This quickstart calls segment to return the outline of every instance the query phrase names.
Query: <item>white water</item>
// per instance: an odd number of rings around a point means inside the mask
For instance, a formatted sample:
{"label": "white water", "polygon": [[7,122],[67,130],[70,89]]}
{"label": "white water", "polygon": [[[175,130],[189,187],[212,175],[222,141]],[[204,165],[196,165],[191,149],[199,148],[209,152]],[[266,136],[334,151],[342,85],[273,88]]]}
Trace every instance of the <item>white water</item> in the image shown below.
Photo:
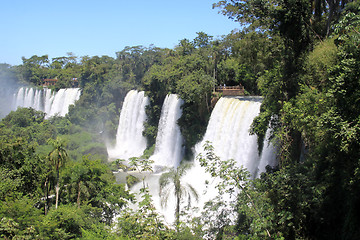
{"label": "white water", "polygon": [[[260,157],[258,153],[257,137],[249,133],[250,127],[253,120],[260,112],[261,98],[252,97],[254,98],[220,98],[212,112],[203,140],[195,146],[195,157],[202,153],[204,157],[204,151],[203,146],[207,140],[214,148],[214,153],[222,160],[234,159],[238,167],[243,166],[253,175],[258,171],[258,165],[260,161]],[[196,160],[193,165],[195,165],[183,179],[183,181],[192,184],[195,189],[200,193],[200,199],[197,205],[201,209],[207,201],[215,198],[219,194],[215,186],[222,180],[212,178]],[[227,195],[222,195],[222,200],[227,202],[234,200],[234,196]]]}
{"label": "white water", "polygon": [[184,154],[183,147],[183,139],[177,122],[180,117],[182,113],[181,106],[184,101],[174,94],[166,95],[162,108],[161,116],[159,122],[155,148],[154,155],[149,158],[154,161],[154,165],[156,166],[177,167],[182,159]]}
{"label": "white water", "polygon": [[115,147],[108,147],[108,153],[109,157],[113,159],[128,159],[132,157],[140,157],[145,149],[147,144],[146,139],[142,134],[144,127],[144,122],[146,119],[145,107],[149,104],[149,100],[147,96],[146,98],[143,91],[139,92],[134,90],[130,90],[126,95],[120,115],[118,128],[116,138],[116,143]]}
{"label": "white water", "polygon": [[[195,156],[203,152],[203,146],[206,141],[210,141],[214,149],[215,154],[223,160],[233,159],[237,162],[237,166],[244,165],[253,176],[260,174],[268,164],[275,165],[275,152],[271,144],[269,145],[267,141],[264,143],[264,147],[261,158],[258,153],[257,136],[249,134],[250,127],[253,120],[259,113],[261,98],[220,98],[212,112],[203,140],[195,146]],[[201,211],[206,202],[216,197],[218,193],[215,187],[219,179],[213,179],[200,165],[197,161],[194,161],[194,166],[182,179],[182,184],[189,184],[196,189],[200,197],[199,202],[192,202],[192,206],[198,207]],[[169,197],[167,208],[162,208],[160,204],[158,180],[161,174],[154,174],[146,180],[154,200],[154,204],[158,210],[164,217],[166,222],[170,224],[174,223],[175,197]],[[222,196],[222,200],[226,201],[232,200],[230,195]],[[137,184],[132,190],[136,191],[141,186]],[[199,215],[193,211],[192,215]]]}
{"label": "white water", "polygon": [[237,162],[237,166],[244,166],[253,174],[258,166],[259,158],[257,144],[257,136],[249,134],[250,127],[253,120],[259,113],[261,103],[261,99],[257,98],[246,98],[242,99],[232,98],[221,98],[215,106],[211,115],[206,132],[202,141],[195,146],[195,156],[203,152],[203,146],[206,141],[210,141],[214,149],[215,154],[223,160],[233,159]]}
{"label": "white water", "polygon": [[277,152],[275,147],[269,140],[270,134],[270,130],[268,129],[264,140],[264,144],[261,155],[259,164],[258,165],[258,170],[255,174],[258,179],[262,173],[266,171],[266,166],[269,165],[273,167],[276,166],[277,162],[276,158],[277,156]]}
{"label": "white water", "polygon": [[51,92],[51,90],[46,88],[42,89],[37,89],[21,87],[18,91],[14,96],[13,110],[15,110],[19,107],[30,107],[36,110],[45,112],[47,118],[55,115],[64,116],[68,113],[68,109],[70,105],[74,104],[80,97],[82,91],[78,88],[71,88],[61,89],[57,92]]}

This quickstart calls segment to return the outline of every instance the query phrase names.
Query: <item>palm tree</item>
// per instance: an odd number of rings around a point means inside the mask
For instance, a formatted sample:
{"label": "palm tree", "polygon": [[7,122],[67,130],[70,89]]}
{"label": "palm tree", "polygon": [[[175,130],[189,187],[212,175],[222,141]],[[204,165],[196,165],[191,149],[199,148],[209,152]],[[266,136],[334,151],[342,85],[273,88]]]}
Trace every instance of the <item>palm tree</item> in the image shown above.
{"label": "palm tree", "polygon": [[54,183],[54,179],[53,175],[52,168],[50,161],[47,161],[45,165],[43,166],[44,168],[44,177],[43,175],[44,181],[44,201],[45,199],[44,208],[44,213],[46,216],[49,206],[49,191],[51,187],[51,183],[52,185]]}
{"label": "palm tree", "polygon": [[60,186],[59,188],[59,171],[60,169],[65,163],[68,159],[68,155],[65,146],[64,142],[59,138],[54,139],[50,139],[49,142],[53,147],[53,149],[49,154],[48,156],[50,161],[56,172],[56,202],[55,206],[57,210],[58,205],[59,193]]}
{"label": "palm tree", "polygon": [[180,219],[180,206],[181,200],[188,198],[189,200],[189,206],[191,202],[191,196],[193,196],[197,202],[198,200],[198,195],[195,189],[189,184],[182,185],[181,179],[191,167],[193,165],[186,163],[188,164],[182,164],[177,168],[173,168],[168,172],[162,174],[159,180],[160,190],[159,194],[161,199],[161,205],[166,207],[170,194],[173,191],[176,200],[175,219],[175,224],[178,229],[180,222],[179,217]]}

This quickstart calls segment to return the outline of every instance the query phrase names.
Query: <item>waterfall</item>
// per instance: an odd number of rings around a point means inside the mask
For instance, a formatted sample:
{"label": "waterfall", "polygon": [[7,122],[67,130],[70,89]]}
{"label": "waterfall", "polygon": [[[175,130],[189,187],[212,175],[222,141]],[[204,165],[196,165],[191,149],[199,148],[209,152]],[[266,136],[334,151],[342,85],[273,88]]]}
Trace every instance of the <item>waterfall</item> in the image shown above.
{"label": "waterfall", "polygon": [[256,174],[256,177],[260,177],[260,175],[261,173],[266,171],[266,166],[269,165],[273,167],[277,164],[277,159],[276,161],[277,153],[275,146],[269,141],[270,134],[270,130],[268,128],[265,137],[262,151]]}
{"label": "waterfall", "polygon": [[[195,157],[199,154],[204,152],[203,146],[208,140],[214,148],[214,153],[222,160],[234,159],[238,167],[242,166],[246,167],[249,172],[254,175],[257,170],[260,159],[258,152],[257,139],[256,135],[250,135],[249,131],[253,119],[259,114],[261,102],[261,98],[257,97],[252,97],[232,98],[222,97],[216,104],[213,110],[208,123],[207,129],[202,141],[195,145]],[[194,166],[183,179],[184,182],[192,185],[197,191],[200,196],[199,202],[195,204],[201,209],[206,202],[216,197],[218,192],[216,188],[217,183],[222,180],[212,178],[199,163],[195,159]],[[225,194],[221,196],[224,202],[231,200],[231,195]],[[171,219],[171,215],[165,218]]]}
{"label": "waterfall", "polygon": [[[194,148],[195,156],[204,152],[203,146],[206,141],[210,141],[214,148],[214,152],[222,160],[234,159],[238,167],[242,166],[246,167],[253,177],[257,177],[264,170],[266,165],[275,165],[275,151],[273,146],[268,141],[268,132],[264,142],[264,146],[260,157],[258,151],[257,136],[249,133],[253,119],[259,114],[262,98],[258,97],[241,97],[237,98],[221,98],[216,104],[210,117],[206,132],[202,140]],[[207,201],[215,198],[218,194],[216,186],[222,180],[217,178],[213,179],[195,159],[194,165],[181,180],[182,184],[190,184],[197,192],[199,196],[199,202],[192,202],[192,207],[196,207],[201,210]],[[163,215],[166,222],[170,224],[174,222],[175,201],[175,197],[169,197],[166,209],[161,207],[159,195],[159,179],[162,173],[156,173],[149,176],[145,179],[146,185],[148,185],[156,208]],[[221,195],[222,201],[226,202],[236,199],[232,195],[226,194]],[[138,192],[143,183],[139,183],[132,188],[132,191]],[[199,214],[195,212],[192,212],[193,217]],[[172,140],[167,143],[175,144],[175,141]],[[170,111],[165,109],[165,102],[162,111]],[[159,124],[159,131],[161,123],[162,119]],[[164,164],[172,164],[165,162]]]}
{"label": "waterfall", "polygon": [[49,115],[52,116],[56,114],[57,112],[61,116],[65,116],[68,111],[68,106],[72,104],[77,100],[79,99],[80,95],[80,91],[77,90],[73,88],[67,89],[60,89],[55,95],[49,97],[49,95],[45,96],[52,100],[52,103],[50,109]]}
{"label": "waterfall", "polygon": [[49,89],[46,88],[42,89],[38,89],[22,87],[17,92],[14,96],[14,100],[13,109],[15,110],[19,107],[30,107],[36,110],[45,112],[47,118],[55,115],[64,116],[68,113],[68,109],[70,105],[74,104],[80,97],[81,91],[79,88],[71,88],[61,89],[57,92],[53,92]]}
{"label": "waterfall", "polygon": [[177,167],[182,159],[183,155],[183,139],[177,121],[181,116],[182,112],[181,107],[184,101],[174,94],[166,95],[162,108],[161,116],[159,122],[155,148],[154,155],[149,158],[154,160],[154,165],[157,165],[171,167]]}
{"label": "waterfall", "polygon": [[127,94],[124,101],[119,120],[119,123],[116,138],[116,144],[114,148],[108,147],[108,153],[110,158],[128,159],[131,157],[137,157],[141,156],[146,148],[147,143],[145,138],[142,134],[144,128],[143,126],[146,119],[145,107],[149,104],[149,100],[147,96],[146,98],[143,91],[139,92],[134,90],[130,90]]}
{"label": "waterfall", "polygon": [[249,134],[250,127],[253,120],[259,113],[261,102],[260,98],[253,97],[251,98],[221,98],[215,106],[211,115],[206,132],[202,141],[195,146],[195,156],[204,151],[203,150],[203,146],[206,141],[210,141],[214,149],[215,154],[223,160],[234,159],[237,163],[237,167],[242,165],[248,169],[252,175],[256,171],[259,160],[257,141],[257,136]]}

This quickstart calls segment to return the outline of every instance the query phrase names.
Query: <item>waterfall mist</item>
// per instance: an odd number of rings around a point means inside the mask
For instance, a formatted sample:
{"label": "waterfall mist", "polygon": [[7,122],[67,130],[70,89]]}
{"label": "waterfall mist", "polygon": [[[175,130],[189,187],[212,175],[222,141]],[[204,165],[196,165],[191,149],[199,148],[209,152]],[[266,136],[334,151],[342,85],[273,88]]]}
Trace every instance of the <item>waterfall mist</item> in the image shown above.
{"label": "waterfall mist", "polygon": [[7,115],[11,112],[12,108],[12,104],[8,104],[11,103],[13,98],[13,94],[11,90],[9,89],[4,88],[0,88],[0,95],[2,99],[1,98],[0,107],[0,119],[4,118]]}
{"label": "waterfall mist", "polygon": [[0,119],[1,119],[7,115],[13,110],[12,107],[13,96],[19,87],[18,81],[15,72],[12,70],[10,65],[6,64],[0,64],[0,94],[1,98],[0,107]]}

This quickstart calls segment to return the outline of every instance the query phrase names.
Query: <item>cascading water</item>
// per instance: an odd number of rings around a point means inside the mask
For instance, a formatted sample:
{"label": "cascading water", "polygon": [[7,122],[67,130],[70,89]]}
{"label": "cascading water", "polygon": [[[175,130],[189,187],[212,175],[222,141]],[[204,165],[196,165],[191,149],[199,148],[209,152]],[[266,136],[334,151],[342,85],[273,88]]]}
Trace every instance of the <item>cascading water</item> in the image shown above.
{"label": "cascading water", "polygon": [[68,106],[72,104],[77,100],[78,100],[80,96],[80,92],[76,89],[72,88],[67,88],[69,89],[60,89],[57,93],[52,96],[53,97],[52,106],[51,104],[49,115],[52,116],[56,114],[57,112],[61,116],[65,116],[68,111]]}
{"label": "cascading water", "polygon": [[276,157],[277,157],[277,153],[276,149],[273,144],[269,141],[270,134],[270,130],[268,129],[265,136],[264,142],[260,159],[258,166],[257,172],[253,174],[258,178],[258,176],[259,178],[261,173],[266,171],[266,166],[269,165],[273,167],[276,166],[277,162]]}
{"label": "cascading water", "polygon": [[[208,140],[214,148],[214,153],[222,160],[234,159],[238,167],[243,166],[253,175],[257,172],[260,157],[258,153],[257,137],[249,132],[251,124],[254,118],[259,114],[261,102],[261,98],[257,97],[242,97],[240,98],[220,98],[212,112],[203,140],[195,146],[195,155],[204,154],[204,145]],[[207,201],[215,198],[218,193],[216,187],[217,183],[222,180],[212,178],[196,160],[194,166],[184,178],[183,181],[191,183],[201,196],[197,205],[201,209]],[[221,195],[224,202],[231,200],[231,195]],[[196,180],[192,177],[196,175]]]}
{"label": "cascading water", "polygon": [[81,92],[80,88],[71,88],[61,89],[57,92],[53,92],[49,89],[46,88],[42,89],[37,89],[21,87],[18,91],[14,96],[14,110],[20,107],[31,107],[36,110],[45,112],[47,118],[55,115],[64,116],[68,113],[69,106],[73,104],[80,98]]}
{"label": "cascading water", "polygon": [[207,140],[213,145],[215,154],[223,160],[232,159],[236,161],[238,166],[242,165],[247,168],[250,173],[255,173],[259,160],[257,142],[257,136],[249,134],[250,127],[253,120],[259,113],[261,102],[261,98],[254,97],[248,98],[244,98],[239,99],[235,98],[221,98],[215,106],[211,115],[206,132],[202,141],[195,146],[195,156],[203,152],[203,146]]}
{"label": "cascading water", "polygon": [[154,161],[154,165],[156,166],[177,167],[182,159],[183,155],[183,139],[177,121],[181,116],[182,112],[181,107],[184,101],[174,94],[166,95],[162,108],[160,120],[158,126],[158,131],[157,135],[155,148],[154,155],[149,158]]}
{"label": "cascading water", "polygon": [[137,157],[141,156],[146,148],[147,143],[145,138],[142,134],[144,128],[143,126],[146,119],[145,107],[149,104],[149,100],[147,96],[146,98],[143,91],[139,92],[134,90],[130,90],[127,94],[124,100],[123,106],[121,111],[117,133],[116,138],[116,143],[115,147],[108,147],[108,153],[109,157],[113,159],[117,158],[122,159],[128,159],[132,157]]}
{"label": "cascading water", "polygon": [[[203,152],[203,146],[206,141],[210,142],[214,148],[214,153],[223,160],[233,159],[237,162],[237,166],[243,165],[254,177],[262,171],[267,164],[274,164],[273,160],[265,159],[274,156],[274,151],[268,143],[264,143],[264,149],[261,159],[258,153],[257,136],[249,134],[250,126],[254,118],[258,115],[262,99],[258,97],[244,97],[240,98],[220,98],[212,112],[203,140],[195,146],[195,156]],[[198,203],[192,201],[192,205],[202,209],[205,203],[217,196],[217,190],[215,187],[218,180],[211,178],[210,174],[206,173],[204,168],[195,160],[194,166],[182,179],[182,184],[189,184],[193,186],[199,194],[200,198]],[[148,179],[148,184],[156,207],[164,216],[166,222],[173,223],[174,221],[175,199],[170,197],[166,209],[161,208],[159,193],[158,180],[161,174],[157,174]],[[230,200],[230,196],[222,196],[224,201]],[[140,184],[132,189],[140,188]]]}

